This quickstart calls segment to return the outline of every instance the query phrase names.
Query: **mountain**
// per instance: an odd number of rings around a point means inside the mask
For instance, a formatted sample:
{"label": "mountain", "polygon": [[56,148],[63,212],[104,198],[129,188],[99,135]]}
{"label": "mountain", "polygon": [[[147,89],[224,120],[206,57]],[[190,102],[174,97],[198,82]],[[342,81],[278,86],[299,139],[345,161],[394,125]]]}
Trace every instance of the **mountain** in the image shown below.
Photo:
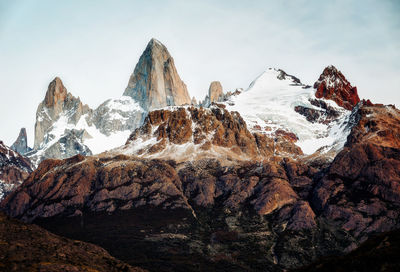
{"label": "mountain", "polygon": [[341,72],[331,65],[325,68],[319,79],[315,83],[313,88],[317,89],[315,96],[318,98],[323,98],[335,101],[338,105],[350,110],[360,101],[360,99],[357,92],[357,88],[352,86],[347,80]]}
{"label": "mountain", "polygon": [[57,236],[35,225],[29,225],[8,217],[0,212],[0,241],[1,271],[66,271],[70,272],[77,271],[101,271],[140,272],[145,270],[132,267],[112,257],[103,249],[92,244],[72,240]]}
{"label": "mountain", "polygon": [[191,105],[191,100],[185,84],[180,78],[175,67],[174,61],[167,49],[161,42],[153,38],[148,44],[145,50],[141,56],[131,76],[127,87],[124,93],[125,96],[129,96],[139,103],[142,108],[147,111],[168,106]]}
{"label": "mountain", "polygon": [[49,85],[44,100],[39,104],[36,116],[35,131],[35,142],[34,149],[26,154],[37,166],[43,159],[50,158],[57,158],[61,159],[70,157],[77,154],[88,155],[95,153],[99,153],[123,144],[133,129],[139,126],[143,121],[145,113],[135,101],[129,97],[123,97],[116,99],[110,99],[106,101],[94,110],[85,105],[77,98],[67,91],[60,78],[55,78]]}
{"label": "mountain", "polygon": [[296,145],[300,147],[304,153],[309,155],[317,153],[322,153],[331,159],[341,150],[351,129],[352,121],[351,111],[342,107],[334,102],[325,98],[319,99],[315,95],[317,91],[310,86],[304,84],[297,78],[279,69],[274,69],[270,68],[263,73],[255,80],[250,85],[248,89],[238,94],[232,96],[224,103],[229,111],[236,111],[240,113],[247,124],[250,130],[265,134],[273,138],[282,133],[291,134],[296,138]]}
{"label": "mountain", "polygon": [[[80,155],[64,160],[47,160],[41,163],[23,184],[1,202],[1,208],[11,216],[35,223],[57,234],[98,244],[110,251],[112,255],[133,265],[159,271],[195,270],[279,271],[301,267],[322,256],[350,252],[373,234],[399,228],[400,184],[400,140],[400,111],[390,106],[371,106],[361,103],[348,112],[354,122],[343,147],[329,164],[315,166],[298,155],[297,159],[286,152],[273,155],[266,139],[265,146],[256,133],[249,132],[239,113],[234,113],[215,105],[208,109],[185,107],[175,109],[154,111],[149,114],[142,128],[133,132],[126,146],[128,150],[147,137],[154,137],[149,149],[134,154],[139,156],[125,155],[117,149],[94,156],[85,157]],[[228,147],[230,155],[235,152],[232,148],[236,146],[239,155],[235,158],[220,155],[208,157],[212,153],[220,154],[218,149],[203,156],[181,159],[179,147],[187,147],[197,136],[200,141],[207,141],[207,130],[214,138],[210,137],[212,147]],[[243,157],[254,152],[265,152],[263,156],[249,160]],[[141,154],[154,154],[140,158]],[[177,145],[170,150],[170,144]],[[195,153],[190,148],[188,154]]]}
{"label": "mountain", "polygon": [[[10,216],[42,227],[59,235],[100,245],[116,257],[132,265],[155,271],[285,271],[306,266],[325,256],[335,256],[352,252],[374,235],[400,229],[400,111],[391,105],[372,104],[369,100],[360,100],[357,91],[337,68],[328,65],[313,86],[302,83],[298,78],[279,69],[268,69],[252,82],[246,90],[240,89],[224,94],[220,83],[212,82],[206,99],[198,105],[189,99],[186,87],[179,77],[167,49],[153,38],[140,58],[122,98],[108,100],[95,109],[91,109],[69,93],[57,77],[50,85],[44,101],[39,105],[35,132],[38,138],[33,151],[26,153],[37,164],[37,169],[28,175],[24,182],[0,202],[0,209]],[[10,167],[9,155],[19,156],[4,147],[4,166]]]}
{"label": "mountain", "polygon": [[6,195],[12,191],[17,187],[24,181],[33,170],[33,166],[29,159],[21,155],[5,145],[1,140],[0,142],[0,200]]}
{"label": "mountain", "polygon": [[32,150],[28,145],[27,142],[27,135],[26,130],[25,128],[21,128],[19,135],[15,142],[12,144],[10,148],[19,153],[23,155],[27,153]]}
{"label": "mountain", "polygon": [[60,78],[56,77],[49,85],[44,100],[39,104],[36,115],[34,149],[26,153],[37,166],[43,159],[50,158],[64,159],[79,154],[86,155],[97,154],[124,144],[132,131],[141,126],[149,110],[169,106],[176,106],[186,104],[190,105],[191,101],[185,85],[178,75],[173,60],[165,46],[156,40],[152,39],[141,56],[122,98],[107,100],[94,110],[69,93]]}
{"label": "mountain", "polygon": [[239,114],[227,111],[223,105],[213,105],[209,108],[200,108],[191,106],[181,107],[172,107],[160,110],[156,110],[149,113],[144,122],[143,126],[135,130],[129,138],[126,145],[111,151],[116,154],[134,155],[138,157],[172,159],[178,162],[203,158],[216,158],[221,161],[253,160],[279,154],[301,155],[301,151],[287,135],[280,135],[273,139],[257,132],[250,133],[246,124]]}

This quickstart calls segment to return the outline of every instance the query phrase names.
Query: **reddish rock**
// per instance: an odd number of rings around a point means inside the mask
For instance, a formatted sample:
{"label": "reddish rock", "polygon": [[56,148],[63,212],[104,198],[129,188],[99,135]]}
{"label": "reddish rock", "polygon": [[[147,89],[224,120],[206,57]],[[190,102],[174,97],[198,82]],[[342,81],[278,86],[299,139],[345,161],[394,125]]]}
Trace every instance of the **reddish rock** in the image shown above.
{"label": "reddish rock", "polygon": [[[295,134],[281,130],[276,135],[275,140],[261,133],[251,133],[247,128],[246,124],[238,112],[230,112],[217,104],[213,104],[210,109],[191,107],[174,109],[172,110],[157,110],[150,112],[141,128],[135,130],[130,136],[125,146],[121,151],[128,150],[130,146],[134,147],[137,142],[145,142],[151,139],[157,139],[148,145],[139,150],[132,153],[132,155],[139,155],[145,157],[149,155],[154,156],[158,153],[162,153],[167,148],[174,145],[191,144],[194,146],[198,145],[199,149],[189,154],[190,157],[197,156],[201,156],[201,151],[208,151],[214,147],[221,148],[225,148],[225,153],[236,160],[256,159],[258,160],[268,156],[286,153],[302,154],[302,150],[293,143],[298,140]],[[186,157],[179,158],[184,155],[174,153],[168,158],[180,161],[187,161]],[[208,152],[206,156],[221,156],[221,154]]]}
{"label": "reddish rock", "polygon": [[324,69],[317,82],[315,82],[314,87],[316,90],[315,96],[318,98],[323,98],[335,101],[338,105],[350,110],[360,101],[360,99],[357,93],[357,88],[352,86],[351,85],[340,71],[339,71],[333,66],[329,66]]}

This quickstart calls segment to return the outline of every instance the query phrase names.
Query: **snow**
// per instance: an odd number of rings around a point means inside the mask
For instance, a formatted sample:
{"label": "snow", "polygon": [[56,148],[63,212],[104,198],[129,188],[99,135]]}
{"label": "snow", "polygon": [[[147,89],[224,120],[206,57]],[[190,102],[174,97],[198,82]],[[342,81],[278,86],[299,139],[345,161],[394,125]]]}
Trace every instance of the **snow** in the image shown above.
{"label": "snow", "polygon": [[[79,121],[75,125],[71,118],[75,112],[75,108],[69,111],[61,113],[58,118],[48,130],[46,136],[49,141],[44,141],[39,148],[33,155],[39,157],[43,155],[46,149],[57,143],[65,134],[67,130],[84,130],[90,135],[82,140],[82,144],[86,145],[91,150],[93,154],[96,154],[124,145],[133,130],[114,131],[109,135],[103,134],[94,124],[88,125],[89,114],[86,114],[80,117]],[[103,112],[103,118],[106,118],[112,121],[117,120],[121,121],[122,123],[126,122],[129,118],[122,115],[128,115],[137,112],[143,113],[144,111],[137,102],[135,102],[131,97],[123,96],[116,99],[109,99],[100,106],[107,112]],[[45,109],[43,112],[48,115]]]}
{"label": "snow", "polygon": [[22,183],[23,182],[19,182],[19,184],[11,184],[7,183],[4,181],[0,180],[0,201],[4,198],[7,193],[12,191]]}
{"label": "snow", "polygon": [[[297,84],[288,76],[281,80],[277,78],[280,74],[279,70],[270,68],[260,75],[257,79],[252,82],[247,90],[236,96],[232,96],[230,100],[225,103],[229,111],[238,111],[246,122],[250,131],[255,131],[254,126],[260,126],[263,133],[273,135],[277,129],[281,129],[295,133],[299,139],[296,144],[302,149],[305,154],[311,154],[323,147],[329,145],[337,145],[338,149],[343,142],[342,137],[348,135],[342,135],[344,127],[342,125],[348,117],[350,112],[337,106],[333,101],[323,100],[329,105],[333,107],[341,113],[339,121],[332,124],[310,123],[305,117],[294,110],[295,106],[302,106],[321,110],[310,103],[309,99],[315,99],[315,89],[311,88],[307,88],[303,85]],[[265,130],[266,126],[270,128],[270,132]]]}

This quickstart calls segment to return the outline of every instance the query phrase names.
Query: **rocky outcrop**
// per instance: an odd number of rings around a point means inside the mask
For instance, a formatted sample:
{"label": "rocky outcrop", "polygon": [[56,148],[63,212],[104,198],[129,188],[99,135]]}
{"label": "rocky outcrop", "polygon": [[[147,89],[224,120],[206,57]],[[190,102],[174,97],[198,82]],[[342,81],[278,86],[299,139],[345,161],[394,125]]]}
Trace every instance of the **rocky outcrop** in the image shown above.
{"label": "rocky outcrop", "polygon": [[251,133],[247,128],[246,124],[237,112],[228,112],[223,105],[212,105],[209,109],[192,107],[184,107],[168,110],[158,110],[150,112],[146,118],[143,126],[132,133],[126,145],[113,152],[146,157],[153,157],[183,161],[206,157],[210,158],[214,157],[226,161],[261,159],[268,156],[285,154],[300,155],[301,151],[286,134],[277,134],[275,139],[259,133]]}
{"label": "rocky outcrop", "polygon": [[[142,125],[146,112],[134,101],[130,97],[124,96],[118,99],[110,99],[106,101],[94,110],[89,122],[93,124],[103,135],[109,136],[119,131],[132,131]],[[121,141],[121,146],[123,143]]]}
{"label": "rocky outcrop", "polygon": [[[228,264],[231,270],[239,270],[244,267],[248,270],[279,270],[300,267],[321,256],[351,251],[373,234],[399,228],[400,185],[399,110],[389,106],[360,105],[354,109],[354,124],[345,147],[327,167],[318,169],[290,158],[274,157],[258,161],[237,161],[227,165],[223,159],[169,160],[147,159],[109,153],[91,157],[76,156],[65,160],[45,160],[18,189],[6,197],[1,206],[8,214],[29,222],[35,222],[59,234],[100,244],[114,255],[134,265],[141,259],[145,268],[159,269],[161,258],[172,270],[200,268],[223,271]],[[180,108],[175,111],[158,110],[150,113],[143,127],[134,133],[128,143],[137,142],[143,135],[152,135],[156,139],[183,146],[194,139],[203,140],[204,131],[214,131],[209,141],[214,145],[238,147],[239,152],[261,152],[265,143],[255,134],[248,133],[240,117],[214,105],[210,109]],[[192,120],[198,132],[193,134]]]}
{"label": "rocky outcrop", "polygon": [[44,101],[40,103],[37,112],[35,128],[35,148],[25,154],[37,165],[44,159],[51,158],[64,159],[78,154],[87,155],[97,153],[123,145],[130,133],[142,124],[146,113],[131,97],[126,96],[116,99],[110,99],[106,101],[94,110],[83,104],[80,99],[73,96],[68,92],[59,78],[55,78],[50,84],[45,97]]}
{"label": "rocky outcrop", "polygon": [[8,147],[0,140],[0,200],[6,195],[8,194],[21,184],[28,176],[33,170],[33,166],[29,159],[21,155]]}
{"label": "rocky outcrop", "polygon": [[324,271],[336,272],[345,271],[400,271],[400,261],[398,257],[400,253],[400,230],[394,230],[396,231],[387,232],[370,238],[355,250],[343,256],[334,256],[326,257],[296,271],[301,272]]}
{"label": "rocky outcrop", "polygon": [[352,86],[347,80],[341,72],[337,70],[334,66],[329,66],[324,69],[317,82],[315,82],[314,87],[316,90],[315,96],[318,98],[323,98],[335,101],[338,105],[346,109],[351,110],[360,100],[360,99],[357,93],[357,88]]}
{"label": "rocky outcrop", "polygon": [[314,106],[313,108],[309,107],[306,107],[301,105],[295,106],[294,110],[300,114],[306,117],[307,120],[312,123],[317,123],[328,124],[337,120],[337,119],[342,114],[338,110],[331,106],[327,104],[324,100],[318,99],[309,99],[310,103]]}
{"label": "rocky outcrop", "polygon": [[[353,128],[344,149],[338,154],[325,175],[316,186],[313,196],[313,204],[324,216],[362,241],[366,240],[371,233],[388,231],[392,229],[400,227],[398,219],[400,215],[398,209],[400,205],[400,174],[398,170],[400,166],[400,111],[391,106],[361,106],[357,112],[359,121]],[[353,245],[351,249],[357,246]]]}
{"label": "rocky outcrop", "polygon": [[28,145],[27,142],[27,135],[26,130],[25,128],[21,128],[19,135],[15,142],[12,144],[10,148],[19,153],[23,155],[32,150]]}
{"label": "rocky outcrop", "polygon": [[83,115],[92,112],[90,108],[82,103],[79,98],[77,98],[71,95],[64,86],[60,78],[56,77],[49,85],[44,100],[39,105],[36,113],[35,134],[35,139],[34,148],[37,149],[51,139],[45,139],[45,136],[48,135],[49,130],[56,121],[62,117],[65,118],[65,125],[69,123],[76,125]]}
{"label": "rocky outcrop", "polygon": [[29,225],[7,217],[2,213],[0,213],[0,253],[1,271],[66,271],[70,272],[81,271],[104,271],[123,272],[146,271],[139,268],[132,267],[112,257],[103,249],[95,245],[79,241],[67,239],[53,234],[35,225]]}
{"label": "rocky outcrop", "polygon": [[208,107],[214,103],[223,102],[227,99],[229,98],[227,97],[233,95],[230,93],[226,95],[224,95],[222,86],[220,82],[218,81],[212,81],[209,87],[208,93],[203,101],[199,104],[204,107]]}
{"label": "rocky outcrop", "polygon": [[143,109],[147,111],[168,106],[190,105],[191,101],[186,86],[179,76],[175,67],[174,61],[165,46],[155,39],[153,38],[148,44],[134,70],[134,72],[131,76],[127,87],[123,95],[129,96],[138,102]]}

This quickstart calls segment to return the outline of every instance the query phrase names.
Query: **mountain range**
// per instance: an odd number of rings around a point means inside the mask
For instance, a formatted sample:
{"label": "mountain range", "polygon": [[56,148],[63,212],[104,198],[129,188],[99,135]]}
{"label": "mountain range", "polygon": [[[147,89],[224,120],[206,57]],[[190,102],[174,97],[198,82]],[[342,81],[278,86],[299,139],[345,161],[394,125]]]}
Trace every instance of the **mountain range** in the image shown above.
{"label": "mountain range", "polygon": [[26,130],[22,129],[15,143],[10,148],[0,142],[0,199],[0,209],[8,215],[25,223],[35,224],[58,235],[95,244],[104,248],[114,257],[133,267],[155,271],[285,271],[299,268],[312,270],[312,263],[323,257],[350,253],[376,234],[399,229],[400,183],[400,111],[393,105],[374,104],[369,99],[360,99],[357,90],[338,69],[331,65],[326,67],[313,85],[304,84],[298,78],[279,69],[269,68],[254,80],[247,89],[238,89],[224,92],[221,82],[212,81],[205,99],[198,102],[190,96],[186,86],[179,76],[172,57],[162,42],[152,39],[141,56],[121,97],[107,100],[94,110],[70,93],[58,77],[51,82],[36,114],[34,146],[30,148],[27,143]]}

